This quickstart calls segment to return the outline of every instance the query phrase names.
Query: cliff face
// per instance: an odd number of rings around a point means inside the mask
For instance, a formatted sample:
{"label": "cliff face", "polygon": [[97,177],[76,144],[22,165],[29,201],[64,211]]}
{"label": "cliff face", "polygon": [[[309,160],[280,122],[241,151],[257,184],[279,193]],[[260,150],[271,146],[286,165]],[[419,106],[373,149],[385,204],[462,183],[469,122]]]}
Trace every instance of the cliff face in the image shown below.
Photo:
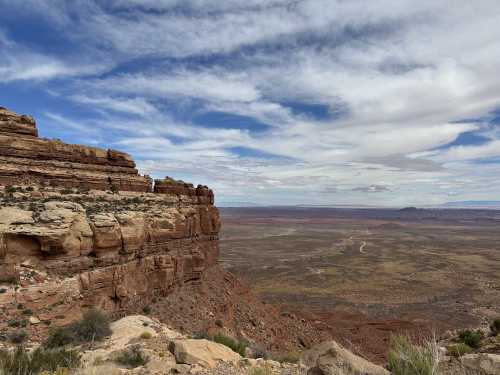
{"label": "cliff face", "polygon": [[219,213],[214,204],[212,191],[203,186],[195,186],[167,178],[156,182],[154,189],[150,177],[139,176],[131,156],[121,152],[68,144],[39,138],[34,120],[0,108],[0,313],[12,319],[0,319],[0,333],[10,325],[26,325],[34,334],[43,332],[48,326],[64,324],[79,317],[81,310],[88,307],[98,307],[117,315],[139,310],[161,296],[166,296],[181,285],[199,283],[204,270],[216,263],[218,254]]}

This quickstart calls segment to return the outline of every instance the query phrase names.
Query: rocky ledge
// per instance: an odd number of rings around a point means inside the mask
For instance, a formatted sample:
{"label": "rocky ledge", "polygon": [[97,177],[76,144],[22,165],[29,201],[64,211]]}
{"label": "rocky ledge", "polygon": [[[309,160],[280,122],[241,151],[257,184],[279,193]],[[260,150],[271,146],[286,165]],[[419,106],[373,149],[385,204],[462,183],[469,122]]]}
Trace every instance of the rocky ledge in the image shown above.
{"label": "rocky ledge", "polygon": [[198,187],[168,178],[158,181],[154,189],[151,178],[138,175],[133,158],[122,152],[68,144],[59,141],[39,138],[35,122],[32,117],[19,115],[0,107],[0,314],[9,318],[0,320],[0,332],[24,325],[34,336],[43,334],[49,326],[61,325],[78,318],[83,309],[94,306],[117,316],[139,310],[158,297],[167,295],[178,286],[199,281],[205,269],[216,263],[218,256],[219,213],[215,206],[212,191],[203,185]]}

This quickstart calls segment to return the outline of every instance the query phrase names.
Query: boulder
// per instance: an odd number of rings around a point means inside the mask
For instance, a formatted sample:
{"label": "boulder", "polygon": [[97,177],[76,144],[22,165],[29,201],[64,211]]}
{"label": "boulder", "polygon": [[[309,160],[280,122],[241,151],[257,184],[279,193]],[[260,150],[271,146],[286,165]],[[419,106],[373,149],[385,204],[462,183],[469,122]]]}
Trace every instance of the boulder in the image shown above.
{"label": "boulder", "polygon": [[500,375],[500,355],[496,354],[491,354],[482,353],[478,354],[468,354],[461,357],[461,362],[464,367],[471,370],[480,370],[485,375]]}
{"label": "boulder", "polygon": [[207,340],[185,339],[187,340],[174,340],[171,342],[170,349],[175,356],[177,362],[182,364],[199,365],[206,368],[213,368],[217,366],[218,362],[227,362],[236,363],[241,360],[241,356],[233,351],[229,348],[223,345]]}
{"label": "boulder", "polygon": [[302,359],[302,362],[308,369],[307,375],[390,375],[389,371],[362,358],[352,353],[334,341],[328,341],[320,344],[305,353]]}

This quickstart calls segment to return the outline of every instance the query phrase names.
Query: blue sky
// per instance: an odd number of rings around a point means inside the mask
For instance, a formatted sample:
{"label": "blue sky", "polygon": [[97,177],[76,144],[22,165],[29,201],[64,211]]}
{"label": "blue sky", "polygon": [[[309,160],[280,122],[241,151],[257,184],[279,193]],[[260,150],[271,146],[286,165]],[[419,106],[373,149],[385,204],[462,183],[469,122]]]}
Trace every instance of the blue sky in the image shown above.
{"label": "blue sky", "polygon": [[42,136],[127,151],[134,156],[142,173],[160,177],[167,175],[213,187],[219,204],[250,202],[262,204],[327,204],[420,205],[462,200],[496,200],[500,199],[500,40],[496,32],[500,23],[500,6],[497,1],[391,0],[378,1],[306,0],[74,0],[0,0],[0,105],[35,116]]}

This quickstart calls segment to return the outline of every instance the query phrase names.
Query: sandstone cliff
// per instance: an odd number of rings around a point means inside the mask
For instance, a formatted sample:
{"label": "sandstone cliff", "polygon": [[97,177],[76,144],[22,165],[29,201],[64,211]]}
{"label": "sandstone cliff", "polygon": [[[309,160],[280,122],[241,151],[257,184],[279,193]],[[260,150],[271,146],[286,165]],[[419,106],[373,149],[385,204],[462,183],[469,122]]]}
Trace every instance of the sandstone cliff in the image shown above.
{"label": "sandstone cliff", "polygon": [[11,327],[26,326],[35,335],[44,331],[50,326],[64,324],[79,317],[81,310],[87,307],[95,306],[117,315],[141,309],[158,297],[167,295],[177,287],[186,283],[197,283],[205,269],[215,264],[218,256],[219,212],[214,206],[213,194],[207,187],[188,184],[167,178],[157,182],[154,188],[150,177],[138,175],[133,158],[122,152],[68,144],[59,141],[39,138],[34,119],[0,108],[0,313],[9,318],[0,320],[0,333]]}

